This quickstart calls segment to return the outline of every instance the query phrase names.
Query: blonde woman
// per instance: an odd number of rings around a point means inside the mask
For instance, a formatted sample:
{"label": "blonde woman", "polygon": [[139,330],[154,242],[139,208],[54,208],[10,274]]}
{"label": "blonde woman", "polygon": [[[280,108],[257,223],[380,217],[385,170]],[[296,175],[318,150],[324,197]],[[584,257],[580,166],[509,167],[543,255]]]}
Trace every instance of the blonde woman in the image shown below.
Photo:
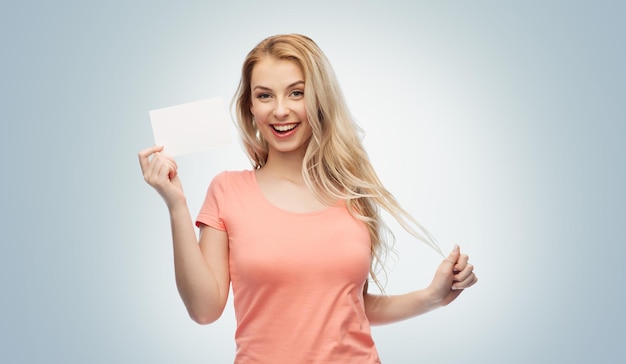
{"label": "blonde woman", "polygon": [[429,287],[400,295],[375,295],[367,292],[368,278],[380,286],[376,273],[391,242],[385,240],[387,231],[379,213],[380,208],[386,210],[419,239],[438,249],[429,234],[403,210],[378,179],[361,144],[359,130],[347,108],[330,64],[318,46],[306,36],[292,34],[269,37],[258,44],[244,60],[241,79],[235,100],[237,120],[244,146],[253,166],[251,170],[222,172],[213,179],[195,224],[200,232],[197,238],[174,160],[161,152],[161,145],[140,151],[139,158],[145,180],[159,192],[169,209],[173,239],[176,282],[181,297],[192,319],[201,324],[208,324],[218,319],[223,312],[231,283],[237,324],[235,363],[381,363],[371,335],[370,326],[408,319],[449,303],[478,280],[467,257],[457,247],[441,262]]}

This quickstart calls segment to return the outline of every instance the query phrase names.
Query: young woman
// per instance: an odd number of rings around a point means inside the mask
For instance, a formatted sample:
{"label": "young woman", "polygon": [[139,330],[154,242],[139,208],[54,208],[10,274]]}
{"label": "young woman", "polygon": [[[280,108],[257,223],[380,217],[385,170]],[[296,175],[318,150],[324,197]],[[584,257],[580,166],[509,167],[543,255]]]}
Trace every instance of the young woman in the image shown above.
{"label": "young woman", "polygon": [[380,363],[369,325],[389,323],[413,317],[449,303],[477,280],[467,256],[457,247],[441,262],[429,287],[402,295],[375,295],[367,292],[368,278],[380,286],[376,273],[389,243],[384,238],[388,235],[378,210],[385,209],[418,238],[438,249],[428,234],[399,205],[378,179],[361,144],[359,130],[350,115],[329,62],[315,43],[307,37],[293,34],[269,37],[256,46],[245,59],[236,99],[237,120],[244,146],[253,165],[252,170],[222,172],[212,181],[195,224],[200,232],[197,238],[174,160],[161,152],[162,145],[140,151],[139,158],[145,180],[158,191],[167,204],[171,218],[177,287],[191,318],[202,325],[219,319],[225,306],[231,282],[237,323],[235,363]]}

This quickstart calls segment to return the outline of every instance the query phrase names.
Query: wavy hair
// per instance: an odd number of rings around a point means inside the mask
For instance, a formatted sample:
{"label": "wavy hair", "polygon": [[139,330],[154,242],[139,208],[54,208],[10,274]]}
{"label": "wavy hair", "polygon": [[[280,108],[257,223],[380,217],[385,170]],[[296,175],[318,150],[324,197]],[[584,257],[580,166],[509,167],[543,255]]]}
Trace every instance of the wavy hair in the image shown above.
{"label": "wavy hair", "polygon": [[330,205],[339,200],[345,200],[349,210],[354,216],[366,223],[371,240],[371,254],[370,277],[383,293],[384,287],[376,273],[384,270],[384,261],[394,244],[396,239],[381,217],[381,209],[387,211],[405,230],[443,255],[432,235],[401,207],[393,195],[384,187],[372,166],[361,141],[362,131],[350,114],[331,65],[325,55],[312,39],[298,34],[286,34],[267,37],[249,52],[242,66],[242,76],[233,103],[236,103],[236,117],[244,148],[255,169],[261,168],[267,162],[268,146],[255,124],[250,111],[251,99],[251,78],[253,69],[258,62],[266,57],[292,61],[300,67],[305,79],[304,97],[308,121],[312,129],[312,135],[304,156],[302,171],[305,182],[321,201]]}

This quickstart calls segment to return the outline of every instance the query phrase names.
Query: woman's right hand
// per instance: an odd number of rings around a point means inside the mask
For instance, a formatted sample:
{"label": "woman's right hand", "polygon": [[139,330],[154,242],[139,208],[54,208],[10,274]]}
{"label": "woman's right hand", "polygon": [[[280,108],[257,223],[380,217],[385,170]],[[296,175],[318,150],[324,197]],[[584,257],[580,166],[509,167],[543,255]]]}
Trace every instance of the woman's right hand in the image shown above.
{"label": "woman's right hand", "polygon": [[179,202],[185,202],[185,198],[181,182],[177,173],[177,164],[171,156],[161,153],[164,146],[155,146],[145,149],[139,152],[138,156],[144,179],[152,187],[162,196],[169,208]]}

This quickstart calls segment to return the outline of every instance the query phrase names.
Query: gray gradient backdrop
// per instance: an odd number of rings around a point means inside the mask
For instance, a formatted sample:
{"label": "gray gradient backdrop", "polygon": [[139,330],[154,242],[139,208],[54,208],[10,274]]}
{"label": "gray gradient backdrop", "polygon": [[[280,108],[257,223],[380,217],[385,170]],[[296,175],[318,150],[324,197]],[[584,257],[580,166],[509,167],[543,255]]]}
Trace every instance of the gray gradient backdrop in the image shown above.
{"label": "gray gradient backdrop", "polygon": [[[306,33],[318,42],[333,63],[352,111],[366,132],[365,143],[381,178],[403,203],[438,239],[444,251],[459,242],[475,263],[481,281],[451,306],[405,322],[373,329],[383,363],[612,363],[624,361],[624,217],[625,49],[625,6],[619,1],[441,1],[437,2],[359,1],[306,2],[114,1],[2,1],[0,5],[0,101],[2,173],[0,271],[0,358],[7,363],[230,363],[234,354],[234,322],[231,304],[219,323],[198,327],[188,317],[175,289],[167,212],[159,196],[143,182],[135,153],[153,143],[147,110],[217,96],[232,98],[245,53],[267,35],[290,32]],[[236,144],[178,160],[193,215],[197,212],[210,179],[220,170],[249,168],[241,148]],[[426,285],[440,259],[435,253],[398,231],[397,256],[389,276],[388,293],[399,293]]]}

